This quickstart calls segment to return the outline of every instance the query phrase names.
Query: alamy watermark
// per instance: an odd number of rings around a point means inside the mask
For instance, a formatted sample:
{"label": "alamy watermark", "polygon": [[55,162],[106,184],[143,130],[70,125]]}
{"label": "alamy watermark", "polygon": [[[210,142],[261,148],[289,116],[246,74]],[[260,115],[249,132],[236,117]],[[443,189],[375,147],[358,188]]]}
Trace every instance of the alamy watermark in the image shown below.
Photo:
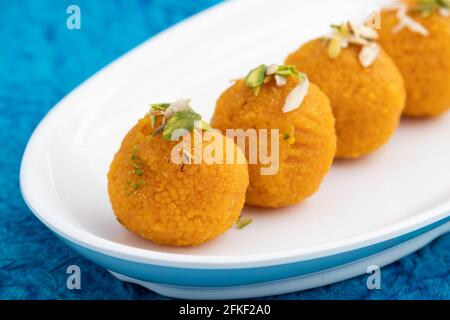
{"label": "alamy watermark", "polygon": [[81,10],[79,6],[77,5],[71,5],[67,7],[66,12],[69,16],[67,18],[66,23],[66,27],[70,30],[80,30],[81,28]]}
{"label": "alamy watermark", "polygon": [[381,288],[381,270],[379,266],[377,265],[369,265],[366,270],[367,274],[371,275],[367,278],[366,285],[369,290],[380,290]]}
{"label": "alamy watermark", "polygon": [[[171,141],[179,141],[172,150],[171,155],[171,161],[175,164],[244,164],[247,162],[252,165],[260,165],[260,175],[275,175],[279,170],[279,146],[280,138],[279,129],[226,129],[225,136],[229,139],[222,139],[222,133],[218,130],[212,129],[200,133],[200,130],[194,129],[192,136],[187,129],[176,129],[171,136]],[[235,143],[242,152],[236,152]],[[196,127],[200,126],[202,122],[196,122]]]}
{"label": "alamy watermark", "polygon": [[72,290],[81,290],[81,270],[79,266],[77,265],[69,265],[66,270],[66,274],[69,274],[66,281],[66,285],[67,289]]}
{"label": "alamy watermark", "polygon": [[364,24],[367,26],[372,28],[376,30],[380,30],[382,28],[381,17],[381,8],[379,7],[377,7],[371,10],[369,15],[366,19]]}

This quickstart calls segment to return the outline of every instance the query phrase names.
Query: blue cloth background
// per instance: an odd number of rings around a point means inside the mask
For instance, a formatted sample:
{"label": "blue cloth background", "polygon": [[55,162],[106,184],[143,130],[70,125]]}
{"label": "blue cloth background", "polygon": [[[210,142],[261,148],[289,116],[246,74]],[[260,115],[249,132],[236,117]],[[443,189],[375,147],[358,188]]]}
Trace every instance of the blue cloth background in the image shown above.
{"label": "blue cloth background", "polygon": [[[0,299],[162,299],[163,297],[134,285],[121,283],[103,269],[86,260],[64,245],[31,214],[21,196],[18,183],[20,160],[27,141],[35,127],[49,109],[81,82],[105,65],[146,39],[175,23],[214,4],[220,0],[122,0],[118,1],[102,0],[2,0],[0,6],[0,221]],[[365,287],[366,277],[361,277],[330,286],[310,291],[274,297],[269,299],[450,299],[450,233],[416,253],[382,270],[382,290],[370,291]],[[72,292],[66,288],[66,267],[73,264],[80,265],[82,272],[82,290]],[[71,4],[80,5],[82,16],[82,30],[68,30],[66,26],[66,7]]]}

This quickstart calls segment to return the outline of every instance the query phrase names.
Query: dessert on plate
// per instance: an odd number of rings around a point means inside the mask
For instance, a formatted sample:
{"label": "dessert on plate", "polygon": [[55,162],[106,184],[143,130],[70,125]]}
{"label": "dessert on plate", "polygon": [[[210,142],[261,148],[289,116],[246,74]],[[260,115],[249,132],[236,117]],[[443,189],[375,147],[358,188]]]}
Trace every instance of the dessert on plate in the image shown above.
{"label": "dessert on plate", "polygon": [[[159,244],[177,246],[192,246],[201,244],[213,239],[224,233],[237,222],[245,201],[245,195],[249,180],[247,164],[243,154],[233,141],[212,130],[190,106],[188,100],[180,100],[170,104],[153,104],[150,113],[139,121],[127,134],[113,160],[108,175],[108,190],[113,209],[118,221],[126,228],[135,234]],[[223,151],[223,156],[232,154],[232,162],[210,161]],[[185,144],[185,141],[202,141],[201,145],[196,143]],[[218,147],[213,147],[213,143],[217,143]]]}
{"label": "dessert on plate", "polygon": [[382,46],[393,59],[403,75],[407,92],[407,102],[404,112],[405,116],[422,117],[439,115],[450,109],[450,0],[418,0],[416,1],[404,1],[393,7],[384,9],[381,14],[381,27],[379,41]]}
{"label": "dessert on plate", "polygon": [[286,64],[296,65],[297,69],[308,74],[310,79],[329,97],[334,116],[336,120],[337,148],[336,157],[341,158],[357,158],[373,152],[386,143],[393,134],[398,125],[405,103],[406,95],[403,78],[393,61],[377,43],[378,34],[375,30],[365,25],[361,26],[350,23],[332,26],[332,33],[328,36],[310,41],[288,56]]}
{"label": "dessert on plate", "polygon": [[249,165],[250,182],[246,197],[246,203],[253,206],[276,208],[295,204],[314,194],[318,189],[324,177],[329,170],[335,154],[336,142],[334,120],[328,98],[316,85],[310,83],[306,74],[300,73],[294,66],[273,64],[271,65],[261,65],[250,71],[245,79],[238,80],[221,95],[217,102],[211,125],[224,132],[230,129],[235,129],[278,132],[275,140],[271,140],[265,147],[260,140],[256,149],[258,153],[267,149],[273,153],[278,150],[278,163],[275,170],[266,174],[267,165],[260,161],[251,161],[251,157],[255,152],[246,145],[245,152]]}

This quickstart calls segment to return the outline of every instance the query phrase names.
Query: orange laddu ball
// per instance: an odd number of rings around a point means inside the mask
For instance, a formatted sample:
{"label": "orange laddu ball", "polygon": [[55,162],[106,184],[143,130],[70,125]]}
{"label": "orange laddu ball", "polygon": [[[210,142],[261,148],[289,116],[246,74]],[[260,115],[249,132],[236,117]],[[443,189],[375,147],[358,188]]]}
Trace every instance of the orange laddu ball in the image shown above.
{"label": "orange laddu ball", "polygon": [[[295,204],[314,194],[318,189],[324,177],[329,170],[335,154],[336,142],[333,117],[328,98],[314,85],[309,83],[306,78],[291,67],[273,65],[268,67],[263,65],[251,71],[245,80],[239,80],[224,92],[218,100],[211,124],[215,128],[219,129],[223,132],[228,129],[278,129],[280,133],[277,137],[279,154],[278,170],[268,175],[262,173],[261,169],[267,166],[259,161],[255,163],[249,163],[250,184],[246,196],[246,203],[255,206],[276,208]],[[303,100],[296,100],[294,92],[303,86],[306,94]],[[288,96],[290,96],[290,108],[286,111]],[[248,160],[250,149],[247,145],[245,152]],[[273,143],[268,143],[269,148],[273,154]],[[278,68],[279,75],[275,77],[273,73]],[[256,79],[261,79],[256,84],[251,82]]]}
{"label": "orange laddu ball", "polygon": [[[379,42],[393,59],[403,75],[407,91],[407,102],[404,112],[405,116],[420,117],[437,116],[450,109],[450,10],[439,6],[445,3],[445,1],[427,1],[431,7],[418,5],[416,1],[410,1],[405,5],[401,5],[397,8],[383,10],[381,14],[381,26]],[[403,20],[408,19],[408,25],[402,26]]]}
{"label": "orange laddu ball", "polygon": [[[193,246],[202,244],[223,234],[237,222],[245,201],[245,194],[248,184],[248,168],[243,154],[233,142],[221,135],[217,136],[223,140],[225,154],[233,152],[245,161],[228,164],[207,164],[203,162],[199,164],[177,164],[172,161],[172,152],[178,142],[166,141],[163,134],[152,134],[158,129],[152,129],[151,118],[147,116],[139,121],[127,134],[113,160],[108,175],[108,190],[113,209],[118,221],[131,232],[159,244],[175,246]],[[176,112],[173,119],[191,119],[188,117],[178,117]],[[204,142],[200,151],[204,151],[209,144]],[[167,125],[177,125],[176,121],[169,121]],[[154,113],[161,116],[160,110]],[[161,120],[157,120],[157,125],[161,124]],[[201,130],[197,134],[204,135]],[[190,154],[194,154],[193,148]],[[194,135],[193,131],[189,134]]]}
{"label": "orange laddu ball", "polygon": [[[357,37],[345,28],[341,26],[331,39],[316,39],[305,44],[286,59],[286,63],[295,65],[299,70],[308,73],[312,82],[316,83],[323,92],[329,97],[336,121],[337,147],[336,158],[357,158],[373,152],[386,143],[394,133],[405,105],[406,95],[402,76],[390,57],[374,42],[361,37]],[[364,29],[368,37],[371,32]]]}

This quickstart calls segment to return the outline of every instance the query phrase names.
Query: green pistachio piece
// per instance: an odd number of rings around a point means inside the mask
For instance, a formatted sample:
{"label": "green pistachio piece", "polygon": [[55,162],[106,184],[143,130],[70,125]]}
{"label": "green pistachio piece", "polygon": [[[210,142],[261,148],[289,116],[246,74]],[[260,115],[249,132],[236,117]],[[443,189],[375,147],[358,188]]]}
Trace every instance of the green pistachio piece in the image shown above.
{"label": "green pistachio piece", "polygon": [[198,128],[199,129],[200,129],[204,131],[208,131],[212,129],[212,128],[208,123],[203,120],[202,119]]}
{"label": "green pistachio piece", "polygon": [[150,111],[164,111],[172,104],[168,103],[158,103],[156,104],[151,104],[150,107]]}
{"label": "green pistachio piece", "polygon": [[201,116],[198,114],[190,110],[181,111],[176,113],[165,123],[163,131],[163,139],[166,141],[171,141],[173,132],[178,129],[184,129],[188,131],[192,131],[195,127],[195,122],[201,120]]}
{"label": "green pistachio piece", "polygon": [[289,65],[281,65],[283,66],[279,66],[279,67],[275,74],[278,75],[285,77],[298,75],[298,71],[296,70],[295,66]]}
{"label": "green pistachio piece", "polygon": [[426,17],[430,15],[439,8],[448,9],[450,8],[450,0],[417,0],[417,7],[411,9],[412,12],[419,13]]}
{"label": "green pistachio piece", "polygon": [[246,78],[245,79],[245,83],[254,90],[256,96],[259,91],[260,87],[264,82],[266,75],[267,66],[265,65],[261,65],[256,68],[250,71]]}
{"label": "green pistachio piece", "polygon": [[155,128],[154,127],[156,121],[156,117],[153,113],[157,111],[161,111],[163,112],[167,110],[167,108],[172,104],[168,103],[158,103],[156,104],[151,104],[150,107],[150,122],[151,128]]}
{"label": "green pistachio piece", "polygon": [[340,54],[342,49],[341,44],[341,37],[337,36],[334,36],[329,42],[327,50],[328,54],[331,59],[335,59],[339,57]]}
{"label": "green pistachio piece", "polygon": [[242,229],[249,225],[253,220],[249,218],[245,217],[240,217],[237,223],[236,224],[236,228],[238,229]]}

